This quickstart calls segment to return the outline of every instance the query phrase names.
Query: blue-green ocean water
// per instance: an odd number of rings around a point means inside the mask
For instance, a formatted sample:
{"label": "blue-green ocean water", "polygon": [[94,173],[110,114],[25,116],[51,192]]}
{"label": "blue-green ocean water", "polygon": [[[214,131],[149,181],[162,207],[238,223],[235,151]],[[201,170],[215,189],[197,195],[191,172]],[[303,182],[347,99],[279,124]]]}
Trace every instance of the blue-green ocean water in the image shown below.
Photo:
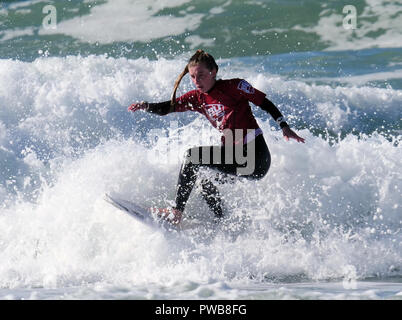
{"label": "blue-green ocean water", "polygon": [[[0,1],[0,261],[0,299],[97,299],[293,299],[400,299],[402,292],[402,173],[401,169],[402,41],[402,1],[369,0],[355,1],[181,0],[45,1]],[[174,236],[147,229],[118,212],[103,200],[104,192],[114,192],[145,205],[166,205],[173,197],[183,152],[190,146],[219,142],[219,135],[204,119],[189,113],[161,117],[139,112],[130,115],[126,109],[135,100],[161,101],[169,99],[174,81],[193,52],[200,48],[209,52],[218,60],[220,78],[242,77],[266,94],[284,114],[288,122],[307,141],[304,145],[284,141],[271,117],[253,105],[253,110],[264,133],[272,155],[272,164],[269,174],[263,180],[220,187],[228,209],[228,221],[222,229],[212,227],[210,213],[196,190],[192,195],[185,213],[202,221],[201,227]],[[179,88],[182,93],[193,88],[186,77]]]}

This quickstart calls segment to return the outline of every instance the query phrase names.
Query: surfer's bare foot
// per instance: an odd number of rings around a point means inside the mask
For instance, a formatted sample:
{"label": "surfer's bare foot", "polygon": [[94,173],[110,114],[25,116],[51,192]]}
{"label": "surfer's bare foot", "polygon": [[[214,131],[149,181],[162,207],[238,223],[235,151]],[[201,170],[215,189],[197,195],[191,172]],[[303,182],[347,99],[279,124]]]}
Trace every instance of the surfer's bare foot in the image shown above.
{"label": "surfer's bare foot", "polygon": [[174,225],[178,225],[181,221],[182,217],[182,212],[174,208],[168,207],[170,208],[151,208],[152,213],[158,217],[164,219],[170,223]]}

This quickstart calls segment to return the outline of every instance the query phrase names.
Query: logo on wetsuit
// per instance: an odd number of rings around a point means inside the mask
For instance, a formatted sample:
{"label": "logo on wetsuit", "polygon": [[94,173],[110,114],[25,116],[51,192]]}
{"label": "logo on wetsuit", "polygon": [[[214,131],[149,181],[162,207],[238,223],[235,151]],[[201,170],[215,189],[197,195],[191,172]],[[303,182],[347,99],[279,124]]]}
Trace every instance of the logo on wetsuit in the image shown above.
{"label": "logo on wetsuit", "polygon": [[238,85],[238,89],[248,94],[253,94],[255,93],[255,89],[253,88],[251,84],[244,80],[241,80]]}
{"label": "logo on wetsuit", "polygon": [[225,115],[224,105],[220,104],[209,104],[205,105],[206,108],[206,112],[210,118],[215,120],[215,121],[219,119]]}

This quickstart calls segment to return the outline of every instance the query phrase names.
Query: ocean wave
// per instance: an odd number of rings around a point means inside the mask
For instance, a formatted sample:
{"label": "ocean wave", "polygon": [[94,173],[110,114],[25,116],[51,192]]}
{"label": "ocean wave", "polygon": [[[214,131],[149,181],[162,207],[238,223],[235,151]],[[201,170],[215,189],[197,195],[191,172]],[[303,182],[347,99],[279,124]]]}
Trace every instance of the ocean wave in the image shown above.
{"label": "ocean wave", "polygon": [[[162,163],[151,162],[164,150],[165,140],[152,148],[146,148],[134,140],[110,140],[87,152],[78,159],[64,159],[63,163],[53,166],[51,183],[42,186],[42,191],[34,203],[20,200],[0,213],[0,256],[3,262],[0,268],[1,287],[11,288],[29,286],[66,287],[88,283],[112,283],[116,286],[153,284],[164,285],[179,281],[199,283],[222,281],[227,282],[286,282],[290,279],[328,280],[351,279],[355,281],[375,277],[401,276],[400,237],[401,233],[400,206],[401,178],[398,166],[400,152],[382,137],[372,137],[363,141],[351,136],[333,147],[306,131],[299,132],[308,140],[306,145],[286,144],[277,131],[266,135],[272,156],[272,167],[266,178],[258,182],[240,182],[230,186],[219,186],[224,199],[228,217],[220,232],[213,229],[212,216],[196,190],[191,197],[185,215],[197,216],[203,222],[203,226],[178,235],[165,235],[143,226],[104,201],[104,192],[115,192],[144,206],[165,205],[172,199],[180,163],[179,154],[189,137],[185,134],[174,161]],[[183,129],[190,133],[200,132],[198,126]],[[265,122],[262,129],[269,131]]]}
{"label": "ocean wave", "polygon": [[[4,167],[2,174],[4,181],[14,181],[18,171],[25,167],[24,160],[28,155],[46,166],[51,159],[67,157],[75,157],[111,138],[137,136],[143,139],[153,128],[169,127],[169,122],[176,121],[179,126],[188,124],[198,117],[194,114],[173,114],[166,117],[157,117],[142,113],[133,115],[129,114],[125,108],[135,101],[163,101],[169,99],[174,79],[185,63],[183,59],[151,61],[147,59],[130,60],[125,58],[115,59],[104,56],[78,57],[72,56],[64,58],[40,58],[31,63],[8,60],[0,60],[0,123],[2,130],[0,137],[3,159],[10,157],[16,159]],[[402,98],[401,91],[388,88],[356,87],[339,87],[333,88],[327,85],[316,85],[288,79],[251,69],[246,65],[237,67],[223,62],[219,75],[223,78],[243,76],[257,88],[267,93],[269,99],[278,105],[287,118],[289,123],[297,129],[307,128],[316,135],[324,135],[329,131],[334,132],[336,139],[340,134],[344,139],[348,134],[357,132],[369,135],[375,132],[381,132],[388,136],[389,140],[398,139],[400,132],[399,108]],[[262,121],[270,120],[270,116],[255,106],[255,115]],[[180,90],[183,92],[192,88],[190,80],[186,78]],[[15,182],[9,184],[8,191],[15,187]]]}
{"label": "ocean wave", "polygon": [[[387,126],[398,115],[402,92],[397,90],[365,87],[335,88],[325,85],[313,85],[258,71],[240,63],[233,69],[223,60],[220,74],[223,78],[243,76],[278,104],[296,130],[307,140],[306,144],[286,143],[274,122],[254,108],[272,155],[272,166],[266,178],[257,182],[242,182],[220,186],[228,211],[228,220],[221,230],[203,228],[177,236],[150,231],[103,201],[103,193],[112,191],[144,205],[166,205],[173,197],[183,153],[189,146],[219,142],[219,134],[203,119],[194,114],[174,114],[162,117],[140,112],[129,114],[126,109],[129,104],[139,100],[160,101],[169,99],[174,79],[185,63],[185,57],[174,60],[116,59],[105,56],[71,57],[61,58],[40,58],[31,63],[0,59],[0,200],[2,204],[0,211],[0,287],[5,288],[28,287],[63,287],[91,283],[102,283],[143,285],[151,283],[165,286],[172,282],[217,283],[286,281],[291,278],[321,280],[401,276],[401,207],[400,135],[394,134],[390,138],[375,132],[357,136],[349,129],[343,138],[330,143],[308,126],[310,122],[321,123],[320,128],[364,128],[367,118]],[[198,216],[208,227],[211,216],[199,195],[195,190],[185,214]],[[184,79],[181,92],[192,88],[189,79]]]}
{"label": "ocean wave", "polygon": [[[277,2],[255,1],[233,1],[221,0],[212,2],[184,0],[166,1],[117,0],[112,1],[77,1],[70,2],[49,1],[45,4],[41,1],[16,1],[5,4],[0,12],[0,41],[3,45],[0,51],[0,56],[13,56],[17,47],[21,59],[33,60],[38,50],[49,50],[53,55],[64,56],[72,53],[93,54],[104,52],[114,56],[137,57],[145,54],[148,58],[156,55],[173,56],[202,46],[222,57],[228,57],[275,54],[288,52],[358,50],[373,48],[389,48],[400,47],[402,25],[399,18],[401,10],[398,4],[384,0],[368,0],[352,5],[355,13],[355,26],[350,28],[348,14],[343,12],[345,5],[336,2],[324,3],[314,0],[307,1],[302,5],[297,1]],[[54,7],[56,20],[51,27],[46,27],[47,11],[42,12],[44,6],[50,4]],[[10,51],[9,44],[15,49]]]}

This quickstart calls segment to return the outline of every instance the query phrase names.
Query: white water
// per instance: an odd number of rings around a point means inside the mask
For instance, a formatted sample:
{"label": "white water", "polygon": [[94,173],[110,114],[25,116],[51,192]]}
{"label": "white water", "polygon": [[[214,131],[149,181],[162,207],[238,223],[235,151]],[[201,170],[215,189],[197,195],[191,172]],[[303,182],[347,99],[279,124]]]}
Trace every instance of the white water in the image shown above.
{"label": "white water", "polygon": [[[142,298],[226,298],[258,297],[263,286],[262,297],[306,297],[302,282],[331,281],[332,285],[319,285],[317,297],[345,297],[377,298],[383,295],[362,280],[401,277],[402,258],[401,241],[401,197],[402,181],[400,144],[375,134],[359,139],[352,134],[332,145],[306,129],[298,131],[307,141],[305,145],[284,141],[272,121],[259,120],[272,155],[272,165],[268,174],[262,181],[220,186],[229,214],[227,223],[218,231],[210,226],[211,215],[197,192],[192,193],[186,212],[204,221],[206,227],[178,235],[167,235],[145,228],[103,201],[104,192],[114,192],[143,205],[164,205],[173,198],[182,153],[190,146],[220,141],[219,135],[206,121],[191,114],[170,115],[162,118],[143,113],[129,114],[125,108],[136,100],[162,101],[169,98],[173,76],[181,71],[182,61],[108,59],[104,57],[42,58],[30,63],[0,60],[0,202],[0,297],[7,298],[137,297]],[[313,86],[260,74],[244,69],[243,76],[266,93],[279,92],[277,98],[282,100],[284,113],[309,120],[322,119],[336,130],[339,126],[358,127],[362,125],[353,114],[383,112],[386,120],[398,114],[402,96],[399,90],[358,87],[333,89],[325,86]],[[166,135],[151,145],[146,137],[146,131],[167,127]],[[307,95],[310,106],[299,113],[289,105]],[[353,112],[344,111],[340,100],[354,106]],[[239,76],[226,70],[222,67],[221,78]],[[391,296],[400,297],[402,290],[395,285]],[[336,284],[344,290],[328,292]],[[183,83],[183,91],[191,88],[188,81]]]}

